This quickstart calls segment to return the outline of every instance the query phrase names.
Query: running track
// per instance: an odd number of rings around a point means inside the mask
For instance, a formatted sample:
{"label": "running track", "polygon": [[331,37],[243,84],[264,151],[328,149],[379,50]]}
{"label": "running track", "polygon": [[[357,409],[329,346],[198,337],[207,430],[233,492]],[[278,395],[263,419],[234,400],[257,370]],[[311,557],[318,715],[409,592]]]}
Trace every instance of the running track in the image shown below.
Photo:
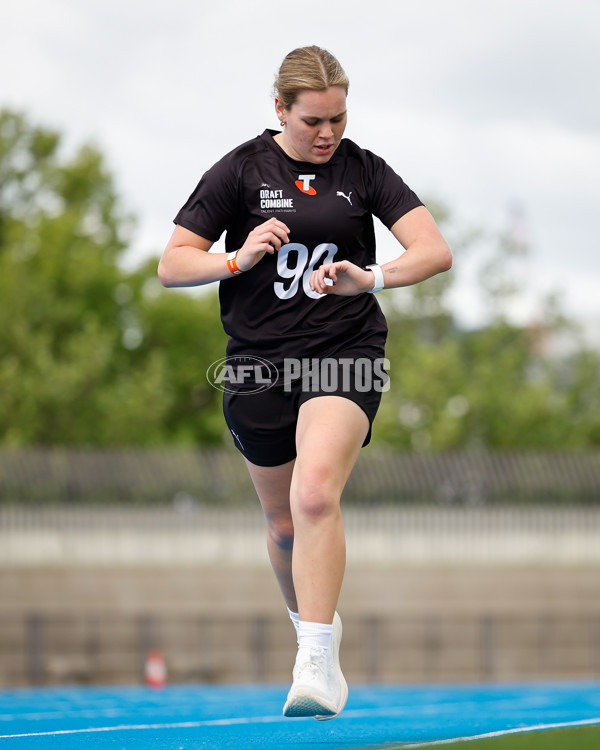
{"label": "running track", "polygon": [[23,689],[0,692],[0,747],[8,749],[40,748],[140,750],[144,748],[182,750],[266,748],[272,750],[326,750],[404,745],[425,748],[442,740],[566,725],[600,724],[600,681],[482,686],[351,686],[347,709],[334,721],[318,722],[311,719],[285,719],[281,714],[287,686],[173,686],[158,690],[143,687]]}

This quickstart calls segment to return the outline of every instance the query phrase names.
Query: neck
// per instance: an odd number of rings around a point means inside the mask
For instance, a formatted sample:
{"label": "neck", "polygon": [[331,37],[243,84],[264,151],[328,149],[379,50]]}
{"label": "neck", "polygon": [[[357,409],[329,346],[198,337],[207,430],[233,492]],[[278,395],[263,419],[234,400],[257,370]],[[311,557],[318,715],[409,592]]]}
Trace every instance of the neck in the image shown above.
{"label": "neck", "polygon": [[284,132],[279,132],[281,133],[276,133],[273,137],[273,139],[280,147],[286,154],[292,158],[295,158],[293,154],[290,152],[288,143]]}

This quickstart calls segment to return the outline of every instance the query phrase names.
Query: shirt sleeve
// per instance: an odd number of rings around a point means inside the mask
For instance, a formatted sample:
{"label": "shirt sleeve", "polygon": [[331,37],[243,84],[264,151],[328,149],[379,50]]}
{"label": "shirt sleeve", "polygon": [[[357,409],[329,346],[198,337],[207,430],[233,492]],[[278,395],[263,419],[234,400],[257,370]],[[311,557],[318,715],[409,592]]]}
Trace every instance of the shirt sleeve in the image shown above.
{"label": "shirt sleeve", "polygon": [[203,175],[200,181],[186,202],[175,217],[174,222],[212,242],[216,242],[231,223],[236,212],[238,197],[236,173],[231,167],[230,160],[226,157],[217,163]]}
{"label": "shirt sleeve", "polygon": [[380,157],[368,152],[369,166],[368,170],[370,186],[371,206],[372,213],[389,229],[393,226],[395,222],[412,209],[424,205],[414,191],[410,189],[400,176]]}

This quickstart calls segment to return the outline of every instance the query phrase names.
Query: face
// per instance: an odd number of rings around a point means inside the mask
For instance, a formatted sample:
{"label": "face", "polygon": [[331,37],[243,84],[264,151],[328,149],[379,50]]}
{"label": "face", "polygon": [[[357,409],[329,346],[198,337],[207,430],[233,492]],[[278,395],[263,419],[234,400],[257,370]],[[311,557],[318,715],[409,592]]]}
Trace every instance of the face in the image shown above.
{"label": "face", "polygon": [[297,160],[317,164],[329,161],[339,144],[345,130],[347,119],[345,89],[339,86],[334,86],[324,91],[303,91],[289,110],[284,108],[280,101],[276,99],[276,108],[279,118],[286,123],[284,131],[275,137],[277,141],[288,155]]}

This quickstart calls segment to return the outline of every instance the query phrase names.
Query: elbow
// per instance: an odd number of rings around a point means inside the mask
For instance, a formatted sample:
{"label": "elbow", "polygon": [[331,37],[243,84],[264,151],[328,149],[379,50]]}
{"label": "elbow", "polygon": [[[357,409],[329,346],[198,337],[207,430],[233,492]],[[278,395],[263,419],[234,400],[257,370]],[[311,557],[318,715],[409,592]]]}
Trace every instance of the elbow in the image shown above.
{"label": "elbow", "polygon": [[164,259],[161,259],[158,265],[157,273],[159,280],[163,287],[167,288],[171,288],[175,285],[172,278],[169,274]]}
{"label": "elbow", "polygon": [[437,254],[438,272],[444,272],[449,271],[452,267],[453,260],[451,251],[448,245],[444,242],[443,244],[439,246],[437,250]]}
{"label": "elbow", "polygon": [[448,271],[452,268],[453,262],[452,254],[450,248],[446,245],[441,254],[441,269],[443,272]]}

